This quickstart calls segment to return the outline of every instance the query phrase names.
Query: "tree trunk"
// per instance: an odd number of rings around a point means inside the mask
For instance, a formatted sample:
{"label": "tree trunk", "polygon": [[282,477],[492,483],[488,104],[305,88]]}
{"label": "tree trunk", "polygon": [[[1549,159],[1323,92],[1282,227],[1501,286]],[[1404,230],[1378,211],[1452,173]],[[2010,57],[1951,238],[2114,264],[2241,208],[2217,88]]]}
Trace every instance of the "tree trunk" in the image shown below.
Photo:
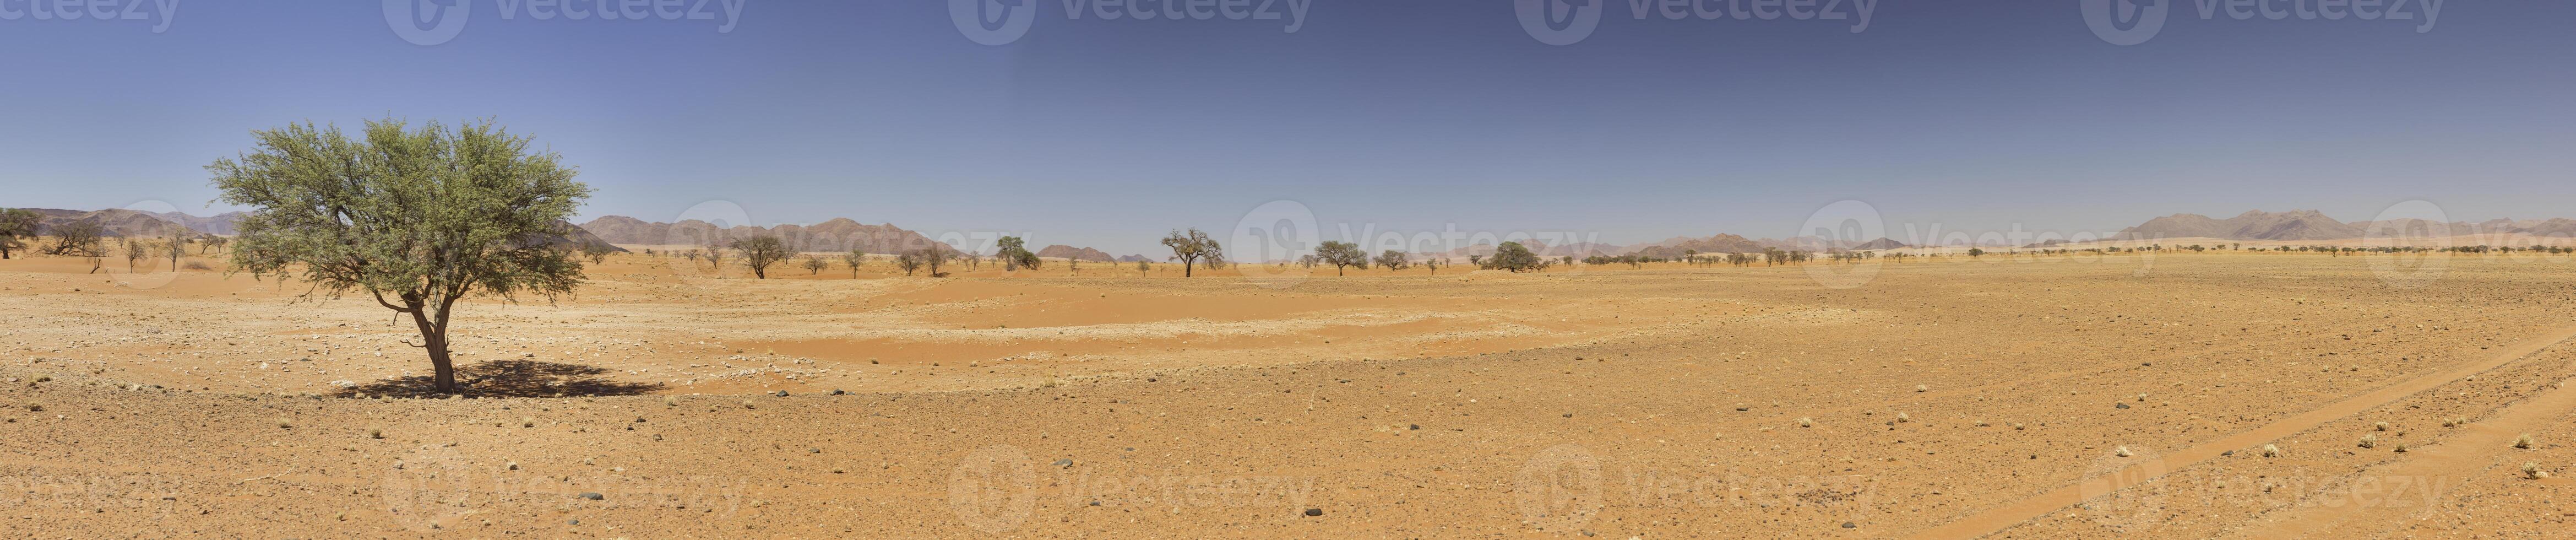
{"label": "tree trunk", "polygon": [[450,353],[448,341],[444,335],[447,309],[442,305],[434,321],[426,309],[415,308],[411,313],[424,339],[424,346],[430,357],[434,370],[434,387],[436,392],[453,395],[463,393],[455,379],[455,369]]}
{"label": "tree trunk", "polygon": [[1185,278],[1190,277],[1195,258],[1184,258],[1184,262]]}

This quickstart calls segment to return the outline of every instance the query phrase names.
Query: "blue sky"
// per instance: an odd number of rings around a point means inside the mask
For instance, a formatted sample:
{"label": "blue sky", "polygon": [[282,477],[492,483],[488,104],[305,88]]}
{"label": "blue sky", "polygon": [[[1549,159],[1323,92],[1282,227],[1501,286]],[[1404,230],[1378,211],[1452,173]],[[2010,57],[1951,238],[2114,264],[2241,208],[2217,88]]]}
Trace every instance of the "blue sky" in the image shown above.
{"label": "blue sky", "polygon": [[[1550,46],[1524,28],[1511,0],[1280,0],[1277,20],[1099,20],[1090,0],[1028,0],[1030,30],[1004,46],[971,41],[942,1],[805,2],[708,0],[708,20],[537,20],[537,3],[470,0],[461,33],[430,46],[396,33],[378,2],[112,1],[106,12],[134,11],[145,20],[39,19],[28,0],[0,0],[0,206],[106,208],[159,199],[200,214],[213,195],[201,166],[246,149],[248,130],[307,120],[348,125],[385,116],[453,122],[489,116],[563,154],[597,190],[584,217],[618,214],[665,222],[704,200],[733,201],[761,223],[807,223],[840,216],[922,230],[1032,232],[1032,243],[1093,245],[1115,253],[1155,253],[1154,239],[1175,226],[1229,231],[1252,208],[1277,199],[1305,203],[1328,228],[1587,231],[1616,244],[1722,232],[1787,237],[1813,211],[1844,199],[1867,201],[1895,221],[1969,230],[2009,228],[2109,231],[2166,213],[2313,208],[2353,221],[2410,198],[2432,200],[2457,219],[2576,216],[2576,3],[2446,1],[2428,26],[2422,0],[2407,1],[2415,20],[2333,20],[2200,18],[2198,0],[2175,0],[2160,30],[2139,45],[2113,45],[2089,27],[2077,1],[1875,1],[1865,30],[1854,20],[1666,20],[1650,1],[1641,21],[1632,0],[1601,0],[1602,21],[1578,43]],[[2270,0],[2280,10],[2316,9],[2316,0]]]}

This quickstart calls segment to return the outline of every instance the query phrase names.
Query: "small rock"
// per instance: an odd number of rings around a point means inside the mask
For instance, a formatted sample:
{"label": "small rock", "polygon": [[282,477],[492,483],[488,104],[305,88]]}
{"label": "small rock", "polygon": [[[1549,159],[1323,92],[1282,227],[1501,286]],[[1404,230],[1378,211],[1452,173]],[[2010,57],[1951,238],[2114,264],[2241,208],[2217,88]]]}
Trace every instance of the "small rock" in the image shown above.
{"label": "small rock", "polygon": [[2124,403],[2117,403],[2114,408],[2121,409],[2128,409],[2132,407]]}
{"label": "small rock", "polygon": [[1857,528],[1857,524],[1854,522],[1847,522],[1842,523],[1841,527],[1843,528],[1850,529]]}
{"label": "small rock", "polygon": [[588,500],[600,500],[604,499],[604,495],[594,492],[585,492],[578,495],[580,498]]}
{"label": "small rock", "polygon": [[1304,515],[1310,517],[1317,517],[1323,515],[1323,511],[1319,508],[1309,508],[1304,511]]}
{"label": "small rock", "polygon": [[776,397],[788,397],[790,392],[783,390],[779,390],[770,394]]}
{"label": "small rock", "polygon": [[1063,467],[1069,467],[1073,465],[1074,461],[1068,458],[1056,460],[1053,464],[1054,466]]}

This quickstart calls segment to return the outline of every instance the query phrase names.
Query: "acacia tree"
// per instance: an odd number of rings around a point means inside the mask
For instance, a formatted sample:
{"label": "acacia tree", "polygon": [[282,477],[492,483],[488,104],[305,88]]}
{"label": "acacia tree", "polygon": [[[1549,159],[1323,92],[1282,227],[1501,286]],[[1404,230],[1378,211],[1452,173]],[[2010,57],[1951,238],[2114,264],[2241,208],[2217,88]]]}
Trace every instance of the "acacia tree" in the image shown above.
{"label": "acacia tree", "polygon": [[775,236],[759,236],[733,242],[732,248],[742,252],[745,264],[751,269],[757,279],[765,279],[767,268],[789,259],[793,254],[781,239]]}
{"label": "acacia tree", "polygon": [[139,242],[130,237],[123,237],[121,241],[121,250],[129,264],[129,273],[134,273],[138,262],[147,257],[151,247],[149,241]]}
{"label": "acacia tree", "polygon": [[1144,260],[1138,260],[1136,267],[1140,273],[1140,278],[1145,276],[1151,270],[1149,262]]}
{"label": "acacia tree", "polygon": [[1335,267],[1337,276],[1342,275],[1345,267],[1365,267],[1369,264],[1367,255],[1355,243],[1338,241],[1324,241],[1316,248],[1315,255],[1324,263]]}
{"label": "acacia tree", "polygon": [[23,249],[26,245],[22,239],[34,239],[41,224],[41,216],[31,211],[14,209],[0,209],[0,259],[9,259],[14,251]]}
{"label": "acacia tree", "polygon": [[163,246],[165,251],[169,258],[170,262],[169,270],[175,272],[179,269],[179,260],[185,253],[187,238],[185,233],[175,233],[167,244]]}
{"label": "acacia tree", "polygon": [[570,294],[584,279],[574,253],[553,240],[590,191],[554,153],[530,150],[530,138],[512,135],[488,121],[449,128],[434,122],[415,130],[399,120],[369,121],[361,138],[307,124],[253,132],[257,149],[207,166],[224,201],[254,208],[239,223],[238,245],[231,249],[232,271],[303,281],[315,287],[300,298],[363,293],[395,312],[411,315],[434,368],[434,386],[439,393],[460,393],[447,338],[456,303],[473,295],[514,302],[521,294],[553,299]]}
{"label": "acacia tree", "polygon": [[899,254],[895,260],[895,263],[898,268],[904,271],[906,276],[912,276],[919,269],[923,266],[923,260],[918,252]]}
{"label": "acacia tree", "polygon": [[1408,254],[1395,250],[1386,250],[1374,260],[1377,264],[1392,271],[1405,269],[1410,265]]}
{"label": "acacia tree", "polygon": [[1203,258],[1208,260],[1212,269],[1222,258],[1222,250],[1220,245],[1199,229],[1189,228],[1185,234],[1177,229],[1160,242],[1173,250],[1174,258],[1179,260],[1184,264],[1185,277],[1192,277],[1191,269],[1195,262]]}
{"label": "acacia tree", "polygon": [[50,232],[54,239],[53,244],[45,249],[46,254],[97,258],[105,255],[104,236],[104,227],[94,221],[75,221],[51,227]]}
{"label": "acacia tree", "polygon": [[711,243],[703,249],[705,257],[710,264],[711,270],[715,271],[717,276],[721,278],[721,270],[722,266],[721,262],[725,257],[725,248]]}
{"label": "acacia tree", "polygon": [[1483,268],[1507,270],[1514,273],[1539,270],[1543,268],[1545,263],[1519,242],[1508,241],[1500,244],[1492,255],[1485,258],[1483,262]]}
{"label": "acacia tree", "polygon": [[854,249],[843,255],[843,259],[850,271],[853,279],[857,279],[860,267],[866,261],[866,252]]}
{"label": "acacia tree", "polygon": [[828,269],[829,263],[818,256],[809,255],[803,259],[800,265],[809,270],[809,275],[818,275],[821,270]]}
{"label": "acacia tree", "polygon": [[1026,250],[1024,238],[1005,236],[998,241],[999,248],[997,256],[1005,265],[1005,272],[1015,271],[1019,268],[1025,267],[1033,270],[1038,268],[1041,262],[1037,255]]}

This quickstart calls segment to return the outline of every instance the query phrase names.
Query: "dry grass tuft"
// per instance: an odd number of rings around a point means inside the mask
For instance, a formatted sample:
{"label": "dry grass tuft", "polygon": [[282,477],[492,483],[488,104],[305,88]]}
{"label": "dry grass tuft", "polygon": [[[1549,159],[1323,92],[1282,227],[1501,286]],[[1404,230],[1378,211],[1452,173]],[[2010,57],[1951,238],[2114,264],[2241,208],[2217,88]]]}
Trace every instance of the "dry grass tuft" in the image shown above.
{"label": "dry grass tuft", "polygon": [[2115,451],[2115,456],[2126,458],[2134,455],[2129,449],[2124,446],[2120,446]]}
{"label": "dry grass tuft", "polygon": [[2365,434],[2361,439],[2358,446],[2362,448],[2372,448],[2376,446],[2378,439],[2375,434]]}
{"label": "dry grass tuft", "polygon": [[2526,478],[2536,480],[2549,478],[2549,473],[2541,469],[2536,462],[2527,462],[2521,466],[2521,470],[2524,474]]}
{"label": "dry grass tuft", "polygon": [[1813,424],[1813,419],[1808,417],[1800,417],[1796,421],[1800,428],[1811,428]]}
{"label": "dry grass tuft", "polygon": [[2261,449],[2261,455],[2264,457],[2278,457],[2282,454],[2282,450],[2275,444],[2266,444]]}
{"label": "dry grass tuft", "polygon": [[2534,443],[2530,435],[2526,433],[2519,436],[2513,443],[2514,448],[2523,449],[2531,449]]}

